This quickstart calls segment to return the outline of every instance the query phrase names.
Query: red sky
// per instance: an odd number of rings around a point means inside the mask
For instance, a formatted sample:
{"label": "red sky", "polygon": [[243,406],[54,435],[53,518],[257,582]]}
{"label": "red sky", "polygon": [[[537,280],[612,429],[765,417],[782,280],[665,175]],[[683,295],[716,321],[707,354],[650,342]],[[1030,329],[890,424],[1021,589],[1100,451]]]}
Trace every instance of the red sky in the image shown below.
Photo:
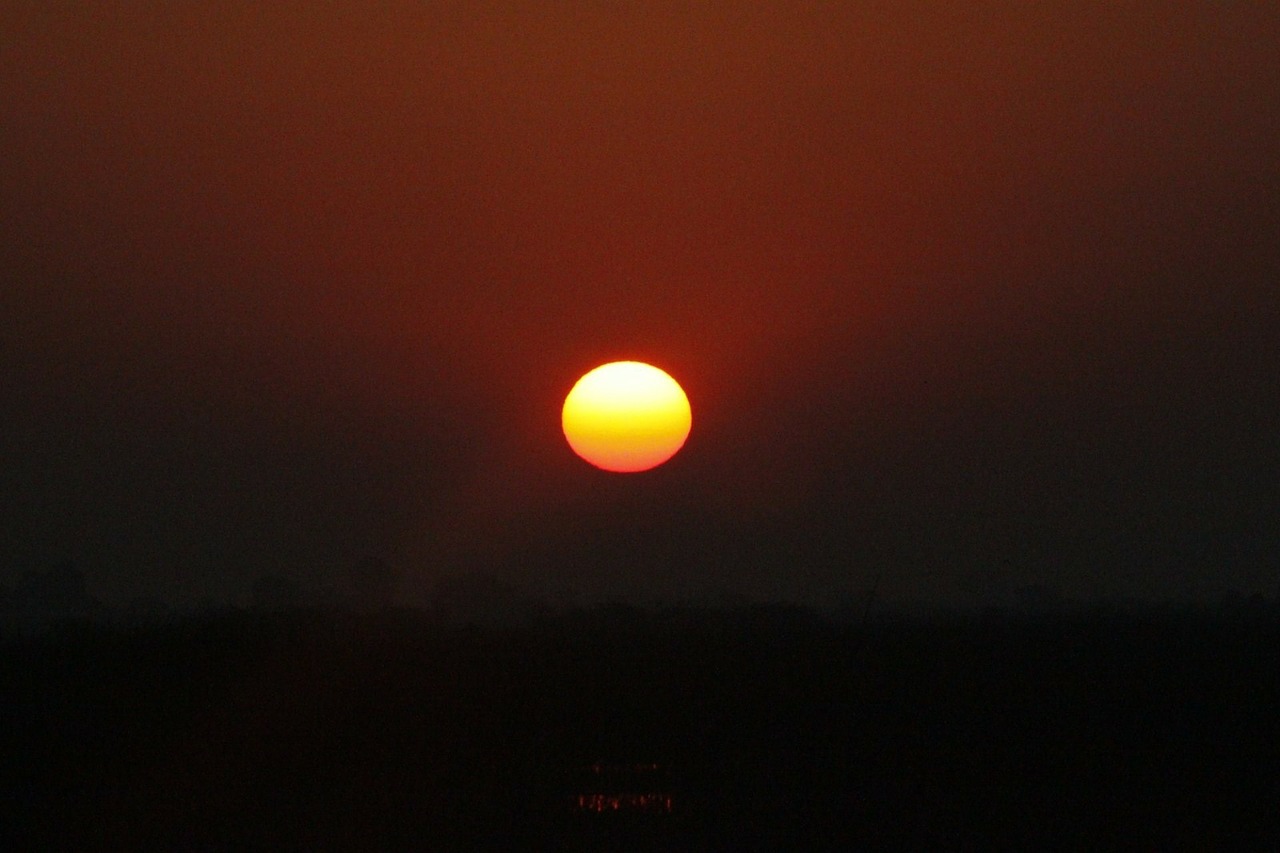
{"label": "red sky", "polygon": [[[80,563],[102,596],[235,597],[262,571],[286,570],[317,584],[366,552],[397,562],[420,593],[445,573],[490,571],[539,590],[675,595],[712,591],[815,600],[862,588],[881,571],[891,595],[959,600],[1030,585],[1073,595],[1191,596],[1280,587],[1270,524],[1277,495],[1277,275],[1280,271],[1280,14],[1259,3],[776,3],[640,6],[392,3],[167,4],[130,1],[79,7],[7,2],[0,6],[0,218],[0,368],[7,577],[66,558]],[[694,404],[694,435],[674,463],[643,478],[608,478],[579,464],[558,436],[559,403],[578,375],[605,359],[648,359],[679,377]]]}

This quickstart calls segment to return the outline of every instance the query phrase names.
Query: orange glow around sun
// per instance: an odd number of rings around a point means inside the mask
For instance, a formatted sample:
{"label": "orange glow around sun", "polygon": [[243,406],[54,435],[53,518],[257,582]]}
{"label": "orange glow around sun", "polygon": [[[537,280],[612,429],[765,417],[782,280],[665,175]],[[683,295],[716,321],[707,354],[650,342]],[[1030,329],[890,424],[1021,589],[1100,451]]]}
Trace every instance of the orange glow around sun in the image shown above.
{"label": "orange glow around sun", "polygon": [[684,445],[691,427],[691,409],[684,391],[672,377],[658,368],[640,362],[622,361],[603,365],[583,375],[566,397],[562,413],[562,427],[568,443],[577,455],[601,469],[616,472],[637,472],[650,469],[668,460]]}

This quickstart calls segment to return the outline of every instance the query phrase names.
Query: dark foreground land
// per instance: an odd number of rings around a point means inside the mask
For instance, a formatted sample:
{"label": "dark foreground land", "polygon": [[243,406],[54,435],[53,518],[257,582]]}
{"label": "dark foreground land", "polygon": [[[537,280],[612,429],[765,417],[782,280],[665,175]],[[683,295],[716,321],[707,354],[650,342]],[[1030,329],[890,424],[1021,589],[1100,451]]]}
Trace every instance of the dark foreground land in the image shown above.
{"label": "dark foreground land", "polygon": [[777,609],[643,613],[615,606],[504,628],[444,627],[414,613],[231,615],[144,629],[70,628],[40,639],[9,639],[0,646],[0,820],[3,849],[350,850],[546,849],[675,850],[1089,848],[1273,848],[1280,838],[1280,621],[1273,609],[1217,615],[1096,613],[1017,618],[877,619],[868,625],[828,623],[801,612]]}

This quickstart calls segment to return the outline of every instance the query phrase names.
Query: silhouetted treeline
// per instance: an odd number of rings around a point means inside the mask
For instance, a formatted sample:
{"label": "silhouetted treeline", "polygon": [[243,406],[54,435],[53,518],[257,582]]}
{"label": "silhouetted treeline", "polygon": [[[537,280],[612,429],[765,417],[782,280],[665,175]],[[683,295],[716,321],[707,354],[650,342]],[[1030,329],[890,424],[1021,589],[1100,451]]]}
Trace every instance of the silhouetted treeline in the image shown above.
{"label": "silhouetted treeline", "polygon": [[794,607],[640,609],[616,604],[486,626],[442,623],[414,611],[230,613],[130,630],[83,624],[54,635],[8,639],[0,648],[3,830],[14,838],[4,849],[73,848],[220,850],[263,849],[797,849],[1011,847],[1260,847],[1278,841],[1280,799],[1280,618],[1267,607],[1225,613],[1082,611],[1038,618],[971,612],[943,617],[832,620]]}

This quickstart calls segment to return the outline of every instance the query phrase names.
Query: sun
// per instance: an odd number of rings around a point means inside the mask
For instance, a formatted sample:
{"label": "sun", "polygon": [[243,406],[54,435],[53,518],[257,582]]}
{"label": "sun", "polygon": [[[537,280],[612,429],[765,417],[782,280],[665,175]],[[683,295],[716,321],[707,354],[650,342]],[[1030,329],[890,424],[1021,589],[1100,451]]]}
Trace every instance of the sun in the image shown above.
{"label": "sun", "polygon": [[659,368],[637,361],[620,361],[601,365],[581,377],[566,397],[562,412],[562,427],[569,445],[577,455],[593,465],[607,471],[628,473],[648,470],[668,461],[684,444],[691,429],[691,408],[683,389],[672,377]]}

